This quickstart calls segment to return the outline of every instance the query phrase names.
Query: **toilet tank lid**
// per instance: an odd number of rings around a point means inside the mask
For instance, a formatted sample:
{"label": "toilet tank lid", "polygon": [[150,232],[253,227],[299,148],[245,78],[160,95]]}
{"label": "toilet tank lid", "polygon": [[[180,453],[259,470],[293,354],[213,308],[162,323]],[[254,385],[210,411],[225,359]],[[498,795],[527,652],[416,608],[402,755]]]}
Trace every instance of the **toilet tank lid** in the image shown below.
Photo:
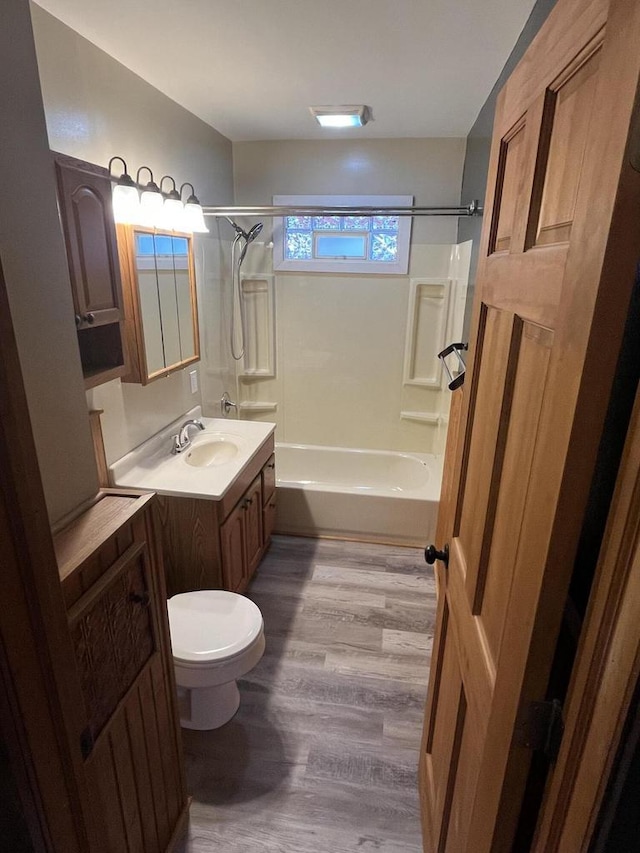
{"label": "toilet tank lid", "polygon": [[202,663],[225,659],[240,653],[258,637],[263,628],[262,614],[256,604],[242,595],[222,590],[199,590],[173,596],[168,602],[168,611],[173,655],[174,659],[187,662]]}

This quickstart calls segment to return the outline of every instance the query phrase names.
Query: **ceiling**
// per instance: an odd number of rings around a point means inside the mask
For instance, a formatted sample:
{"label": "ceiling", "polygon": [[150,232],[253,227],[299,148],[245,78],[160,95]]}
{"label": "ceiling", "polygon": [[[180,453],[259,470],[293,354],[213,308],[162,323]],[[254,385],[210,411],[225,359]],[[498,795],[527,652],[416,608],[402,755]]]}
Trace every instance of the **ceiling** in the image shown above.
{"label": "ceiling", "polygon": [[[369,138],[466,136],[514,45],[535,0],[223,0],[38,0],[38,4],[233,141],[251,140],[349,137]],[[308,112],[309,105],[368,103],[375,120],[361,130],[322,130]]]}

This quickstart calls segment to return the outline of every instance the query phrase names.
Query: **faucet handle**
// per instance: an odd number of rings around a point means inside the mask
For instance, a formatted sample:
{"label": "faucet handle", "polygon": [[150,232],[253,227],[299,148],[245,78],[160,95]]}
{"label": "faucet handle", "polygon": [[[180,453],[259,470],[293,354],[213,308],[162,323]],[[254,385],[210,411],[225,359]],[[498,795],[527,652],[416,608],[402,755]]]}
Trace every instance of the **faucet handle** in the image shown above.
{"label": "faucet handle", "polygon": [[228,416],[229,412],[231,408],[235,409],[237,414],[238,408],[237,403],[231,400],[230,396],[226,390],[222,396],[220,401],[221,407],[221,411],[224,417]]}
{"label": "faucet handle", "polygon": [[176,454],[180,452],[182,448],[179,435],[175,434],[171,437],[172,443],[172,451],[171,449],[172,454]]}

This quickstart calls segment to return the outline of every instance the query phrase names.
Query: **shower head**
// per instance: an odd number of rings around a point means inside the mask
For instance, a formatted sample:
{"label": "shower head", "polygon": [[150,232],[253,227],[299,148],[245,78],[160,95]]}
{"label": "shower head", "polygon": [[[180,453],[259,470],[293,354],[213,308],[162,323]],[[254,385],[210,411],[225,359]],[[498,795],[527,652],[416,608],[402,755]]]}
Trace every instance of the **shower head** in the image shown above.
{"label": "shower head", "polygon": [[248,243],[253,241],[263,229],[263,223],[258,221],[249,231],[249,232],[244,235]]}
{"label": "shower head", "polygon": [[243,229],[234,221],[229,217],[225,217],[235,230],[237,237],[242,237],[248,243],[252,242],[263,229],[263,223],[261,222],[255,224],[248,232]]}

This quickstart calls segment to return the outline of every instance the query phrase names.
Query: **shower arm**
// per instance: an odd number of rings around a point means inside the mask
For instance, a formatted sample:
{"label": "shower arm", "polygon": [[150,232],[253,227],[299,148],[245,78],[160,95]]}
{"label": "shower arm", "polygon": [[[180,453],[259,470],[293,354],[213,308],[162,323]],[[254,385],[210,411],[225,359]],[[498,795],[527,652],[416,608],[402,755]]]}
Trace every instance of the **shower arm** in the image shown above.
{"label": "shower arm", "polygon": [[224,207],[203,205],[203,213],[207,216],[229,218],[236,216],[261,217],[272,217],[313,215],[336,216],[342,215],[355,216],[387,215],[400,216],[482,216],[483,210],[478,200],[474,200],[467,205],[454,207],[442,206],[433,207],[421,206],[394,207],[390,206],[280,206],[276,205],[266,206],[234,206]]}

